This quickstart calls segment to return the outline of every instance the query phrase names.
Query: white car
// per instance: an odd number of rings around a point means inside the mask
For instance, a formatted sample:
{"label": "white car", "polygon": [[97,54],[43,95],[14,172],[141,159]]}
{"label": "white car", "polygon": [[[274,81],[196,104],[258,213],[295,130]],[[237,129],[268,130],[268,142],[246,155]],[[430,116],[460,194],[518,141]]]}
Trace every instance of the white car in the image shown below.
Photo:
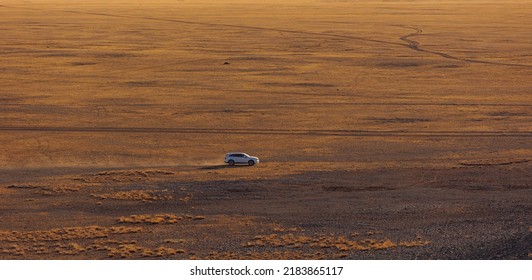
{"label": "white car", "polygon": [[224,162],[232,166],[232,165],[239,164],[247,164],[251,166],[259,163],[259,158],[246,154],[246,153],[235,152],[233,153],[227,153],[225,156]]}

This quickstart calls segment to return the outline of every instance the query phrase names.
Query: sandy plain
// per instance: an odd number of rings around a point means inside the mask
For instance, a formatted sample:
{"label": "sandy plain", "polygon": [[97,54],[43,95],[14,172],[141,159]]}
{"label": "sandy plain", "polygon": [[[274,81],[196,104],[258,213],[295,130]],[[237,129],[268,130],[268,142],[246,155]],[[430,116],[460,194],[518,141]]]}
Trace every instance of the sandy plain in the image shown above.
{"label": "sandy plain", "polygon": [[[43,1],[0,1],[0,259],[484,259],[530,259],[532,255],[532,101],[532,1],[334,1],[218,1],[211,3],[196,1]],[[259,166],[227,168],[222,159],[228,151],[243,151],[261,157]]]}

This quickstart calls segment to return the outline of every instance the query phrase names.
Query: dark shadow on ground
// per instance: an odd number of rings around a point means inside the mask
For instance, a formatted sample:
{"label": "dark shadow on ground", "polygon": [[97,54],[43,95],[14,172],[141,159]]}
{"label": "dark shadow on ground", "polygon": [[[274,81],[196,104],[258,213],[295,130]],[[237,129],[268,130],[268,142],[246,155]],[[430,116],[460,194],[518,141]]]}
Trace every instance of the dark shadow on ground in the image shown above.
{"label": "dark shadow on ground", "polygon": [[233,166],[226,164],[222,165],[218,165],[208,166],[201,167],[198,169],[213,170],[219,169],[232,168],[238,168],[249,167],[253,167],[249,165],[233,165]]}

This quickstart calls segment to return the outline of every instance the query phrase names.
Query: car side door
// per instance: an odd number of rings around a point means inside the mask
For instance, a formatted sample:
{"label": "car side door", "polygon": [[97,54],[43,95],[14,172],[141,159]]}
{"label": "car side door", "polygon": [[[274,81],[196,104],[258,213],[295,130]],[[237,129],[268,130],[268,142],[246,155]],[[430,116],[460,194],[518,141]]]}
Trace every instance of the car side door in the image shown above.
{"label": "car side door", "polygon": [[243,154],[236,154],[235,157],[235,162],[240,163],[247,163],[247,160]]}

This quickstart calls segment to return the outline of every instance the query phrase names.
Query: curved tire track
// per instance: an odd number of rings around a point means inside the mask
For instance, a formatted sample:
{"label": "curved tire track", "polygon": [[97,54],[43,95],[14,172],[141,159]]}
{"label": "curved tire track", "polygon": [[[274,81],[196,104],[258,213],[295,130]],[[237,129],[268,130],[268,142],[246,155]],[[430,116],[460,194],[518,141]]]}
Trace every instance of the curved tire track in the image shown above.
{"label": "curved tire track", "polygon": [[458,57],[442,52],[428,50],[420,47],[420,43],[417,41],[411,39],[411,38],[422,34],[423,30],[419,28],[415,27],[405,26],[401,27],[412,29],[416,32],[411,33],[401,37],[399,39],[407,43],[404,45],[415,51],[427,53],[437,55],[447,59],[460,61],[464,62],[484,64],[493,65],[507,66],[518,67],[523,67],[532,68],[532,65],[512,63],[495,62],[482,60],[462,58]]}
{"label": "curved tire track", "polygon": [[267,31],[271,31],[285,33],[326,37],[338,38],[378,43],[383,44],[407,47],[415,51],[427,53],[439,56],[447,59],[465,62],[492,65],[532,68],[532,65],[512,63],[493,62],[489,61],[463,58],[458,57],[442,52],[428,50],[420,47],[420,43],[409,38],[422,34],[423,30],[415,27],[405,26],[401,26],[407,28],[414,29],[415,32],[398,38],[407,44],[361,37],[328,33],[312,32],[299,30],[251,26],[231,24],[201,22],[153,17],[126,15],[119,15],[106,13],[86,12],[71,10],[50,10],[22,7],[16,7],[0,5],[1,8],[19,9],[34,10],[48,12],[52,11],[56,12],[80,14],[101,16],[119,18],[128,18],[148,20],[179,23],[192,25],[224,27],[252,30]]}

